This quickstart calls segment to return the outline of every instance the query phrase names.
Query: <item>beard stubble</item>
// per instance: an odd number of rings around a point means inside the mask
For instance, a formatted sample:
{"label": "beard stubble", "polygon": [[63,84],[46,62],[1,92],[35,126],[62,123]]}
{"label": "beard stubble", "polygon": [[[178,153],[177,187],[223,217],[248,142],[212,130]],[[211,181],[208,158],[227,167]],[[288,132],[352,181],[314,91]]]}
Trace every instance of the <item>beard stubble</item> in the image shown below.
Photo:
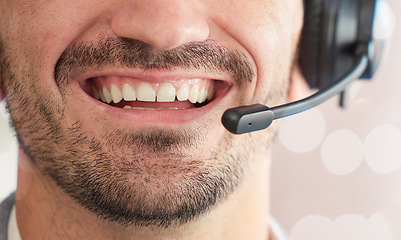
{"label": "beard stubble", "polygon": [[[228,72],[233,75],[239,87],[255,78],[250,66],[243,55],[211,43],[199,43],[186,46],[180,49],[156,53],[148,46],[142,43],[119,39],[108,39],[101,45],[87,44],[73,45],[66,50],[60,58],[55,69],[55,79],[63,98],[63,103],[53,101],[34,82],[41,82],[32,70],[27,70],[20,76],[12,70],[12,64],[5,59],[4,48],[1,55],[3,88],[7,97],[7,104],[20,146],[39,170],[46,176],[50,177],[61,189],[87,209],[104,219],[126,226],[154,226],[166,228],[184,224],[202,215],[228,197],[240,184],[247,166],[246,160],[249,150],[248,146],[235,147],[229,134],[225,134],[214,148],[207,149],[207,158],[200,158],[189,154],[182,149],[196,149],[207,140],[204,133],[208,128],[197,127],[192,129],[178,130],[149,129],[135,132],[130,132],[104,125],[103,141],[86,134],[79,119],[66,126],[67,111],[64,104],[69,101],[63,94],[73,78],[72,73],[78,73],[89,67],[101,68],[107,65],[116,65],[124,67],[138,67],[145,70],[154,69],[172,69],[176,67],[184,67],[215,71]],[[150,161],[153,159],[163,159],[163,161]]]}

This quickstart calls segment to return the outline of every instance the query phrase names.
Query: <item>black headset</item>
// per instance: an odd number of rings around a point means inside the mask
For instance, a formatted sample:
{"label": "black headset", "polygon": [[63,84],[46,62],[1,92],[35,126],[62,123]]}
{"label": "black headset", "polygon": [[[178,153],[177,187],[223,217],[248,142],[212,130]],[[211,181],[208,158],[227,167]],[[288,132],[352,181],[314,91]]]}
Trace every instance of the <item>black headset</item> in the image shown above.
{"label": "black headset", "polygon": [[380,0],[304,0],[304,25],[300,41],[299,64],[304,75],[311,88],[316,88],[320,90],[307,98],[294,102],[270,108],[261,104],[237,107],[226,110],[222,117],[222,122],[226,129],[232,133],[239,134],[265,129],[271,124],[273,120],[292,115],[306,110],[316,106],[335,95],[344,91],[349,83],[358,78],[368,79],[372,77],[378,66],[383,53],[384,41],[375,39],[373,35],[374,25],[378,17],[376,13],[377,5]]}

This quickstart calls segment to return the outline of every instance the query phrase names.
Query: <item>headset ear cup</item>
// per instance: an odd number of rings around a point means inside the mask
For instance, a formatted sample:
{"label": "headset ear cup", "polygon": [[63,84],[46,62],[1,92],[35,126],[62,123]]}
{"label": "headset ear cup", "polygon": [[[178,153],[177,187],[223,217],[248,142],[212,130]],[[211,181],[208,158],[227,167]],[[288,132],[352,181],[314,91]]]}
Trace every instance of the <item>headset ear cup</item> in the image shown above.
{"label": "headset ear cup", "polygon": [[299,63],[303,74],[306,80],[311,88],[320,87],[319,78],[318,80],[319,73],[320,63],[320,53],[322,41],[322,28],[323,0],[304,0],[304,24],[300,41]]}

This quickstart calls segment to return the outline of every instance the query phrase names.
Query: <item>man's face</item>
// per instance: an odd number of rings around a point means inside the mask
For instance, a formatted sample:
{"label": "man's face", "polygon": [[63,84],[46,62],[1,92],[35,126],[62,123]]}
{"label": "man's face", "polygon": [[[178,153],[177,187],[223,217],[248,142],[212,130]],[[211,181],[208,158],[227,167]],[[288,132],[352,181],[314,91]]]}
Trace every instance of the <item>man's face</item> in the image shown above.
{"label": "man's face", "polygon": [[[30,1],[26,0],[2,0],[0,13],[1,73],[2,87],[21,146],[40,173],[52,179],[67,193],[88,209],[109,220],[125,224],[169,226],[173,223],[183,223],[196,217],[227,197],[246,178],[248,165],[265,160],[254,157],[267,151],[272,134],[271,130],[238,136],[227,133],[219,120],[227,108],[254,103],[265,103],[271,105],[285,101],[288,83],[294,61],[302,19],[302,0],[175,1],[75,0]],[[135,90],[135,96],[129,86]]]}

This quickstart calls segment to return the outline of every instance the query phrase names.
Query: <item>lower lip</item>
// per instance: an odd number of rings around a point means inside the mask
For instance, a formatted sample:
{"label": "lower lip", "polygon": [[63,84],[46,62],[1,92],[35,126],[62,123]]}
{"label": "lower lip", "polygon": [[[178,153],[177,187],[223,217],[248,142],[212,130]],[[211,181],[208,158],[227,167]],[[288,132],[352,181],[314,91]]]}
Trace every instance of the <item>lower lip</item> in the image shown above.
{"label": "lower lip", "polygon": [[198,108],[183,109],[175,110],[171,109],[161,110],[155,110],[151,109],[147,110],[137,109],[128,109],[116,107],[107,104],[93,98],[86,93],[81,89],[80,93],[85,94],[85,98],[91,102],[90,105],[93,103],[96,105],[91,109],[100,109],[96,112],[100,112],[117,119],[116,121],[126,121],[131,124],[136,122],[153,124],[157,123],[174,124],[183,124],[197,120],[209,113],[210,114],[211,110],[223,99],[230,90],[230,86],[222,86],[227,84],[222,84],[215,91],[216,96],[215,99],[206,105]]}

